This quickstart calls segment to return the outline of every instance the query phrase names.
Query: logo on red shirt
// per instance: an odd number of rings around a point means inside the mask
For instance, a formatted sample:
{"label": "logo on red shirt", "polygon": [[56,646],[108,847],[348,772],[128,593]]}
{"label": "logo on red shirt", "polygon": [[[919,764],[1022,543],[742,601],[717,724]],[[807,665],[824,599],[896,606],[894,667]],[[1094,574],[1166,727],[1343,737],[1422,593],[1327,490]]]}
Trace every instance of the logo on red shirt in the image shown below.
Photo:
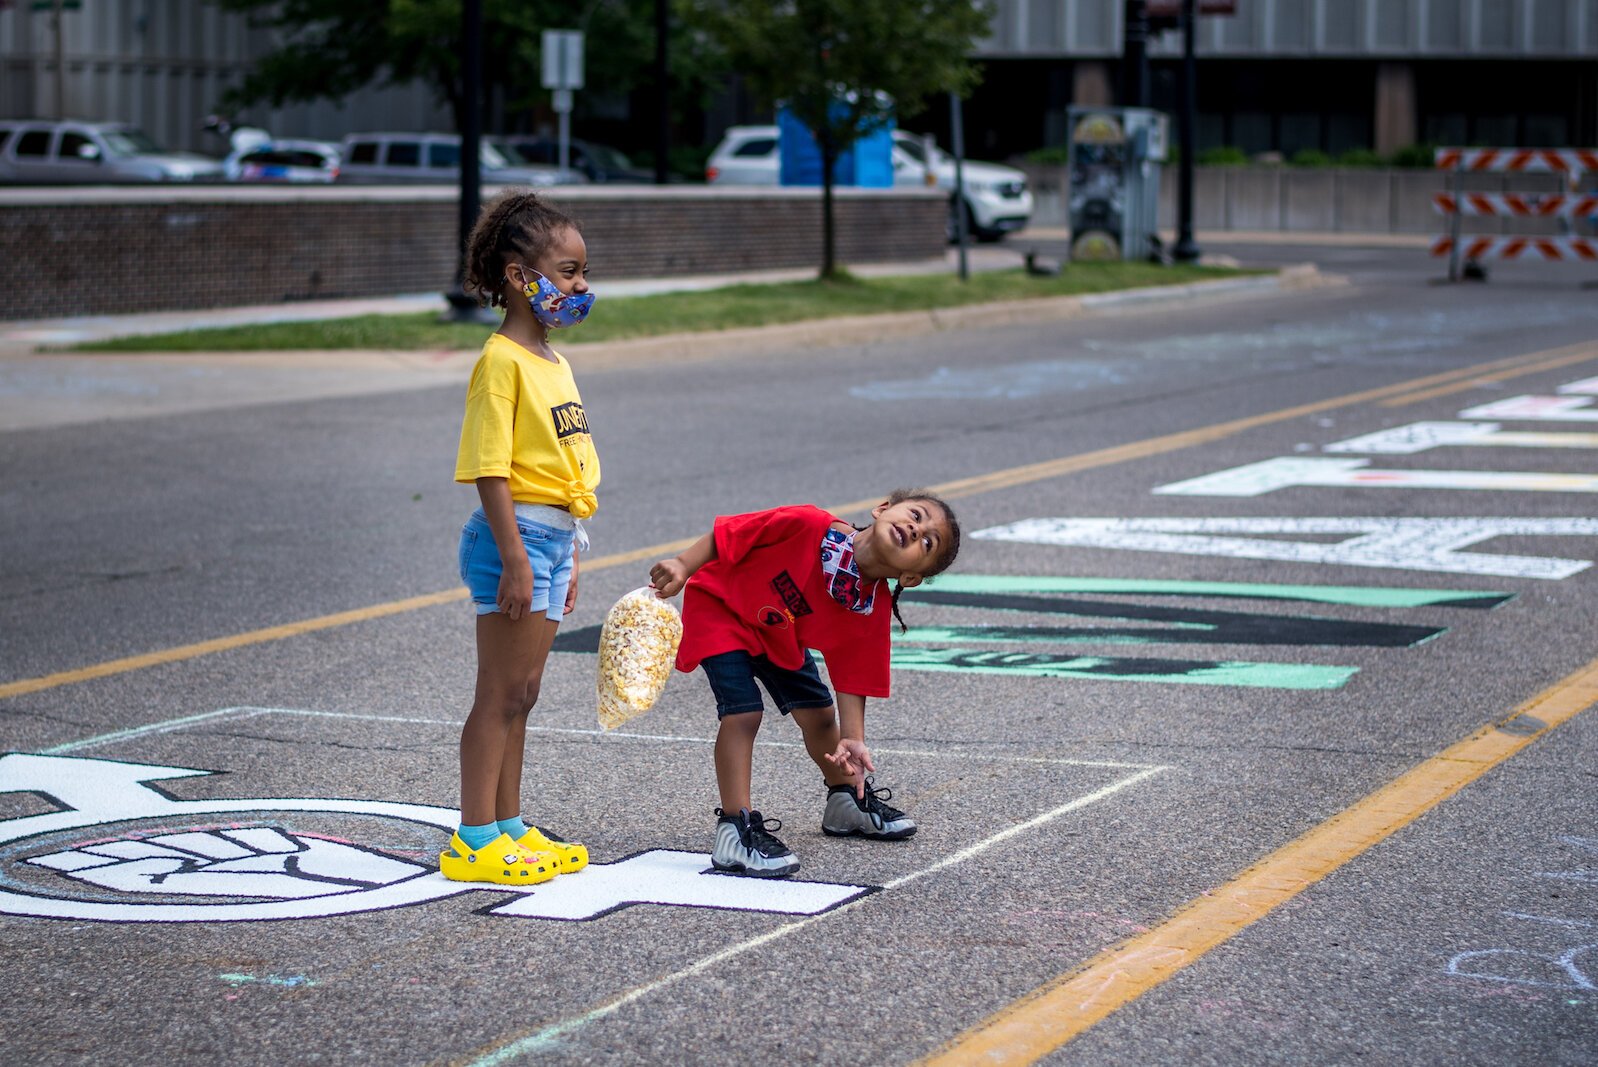
{"label": "logo on red shirt", "polygon": [[771,582],[771,586],[781,599],[791,619],[813,613],[812,610],[802,594],[800,587],[784,569]]}

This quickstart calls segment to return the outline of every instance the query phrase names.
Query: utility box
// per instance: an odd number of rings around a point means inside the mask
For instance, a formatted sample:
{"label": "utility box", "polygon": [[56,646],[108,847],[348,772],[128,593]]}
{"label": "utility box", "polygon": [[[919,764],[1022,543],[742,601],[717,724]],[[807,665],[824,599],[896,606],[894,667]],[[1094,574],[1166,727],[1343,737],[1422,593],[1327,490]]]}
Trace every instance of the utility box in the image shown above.
{"label": "utility box", "polygon": [[1068,169],[1069,173],[1068,216],[1071,233],[1071,257],[1075,260],[1143,260],[1157,255],[1159,190],[1162,165],[1167,156],[1167,115],[1152,109],[1075,106],[1068,109]]}
{"label": "utility box", "polygon": [[[894,185],[892,158],[894,124],[891,120],[865,133],[837,158],[834,168],[834,184],[842,186],[886,188]],[[779,148],[779,184],[786,186],[820,186],[822,182],[822,157],[820,147],[812,131],[787,108],[778,110]]]}

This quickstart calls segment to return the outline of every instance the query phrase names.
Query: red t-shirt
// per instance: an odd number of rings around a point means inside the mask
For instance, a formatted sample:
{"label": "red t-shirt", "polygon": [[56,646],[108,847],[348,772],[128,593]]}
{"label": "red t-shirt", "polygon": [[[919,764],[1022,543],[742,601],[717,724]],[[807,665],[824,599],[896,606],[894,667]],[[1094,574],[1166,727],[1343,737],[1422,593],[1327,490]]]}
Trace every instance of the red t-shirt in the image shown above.
{"label": "red t-shirt", "polygon": [[821,652],[836,690],[866,697],[889,697],[890,618],[888,583],[878,580],[873,611],[865,614],[851,611],[833,599],[822,576],[821,553],[825,533],[838,519],[815,506],[803,505],[717,518],[712,531],[717,557],[699,569],[685,586],[683,608],[683,636],[676,659],[677,670],[691,672],[706,657],[740,649],[768,657],[777,666],[792,670],[802,665],[806,648]]}

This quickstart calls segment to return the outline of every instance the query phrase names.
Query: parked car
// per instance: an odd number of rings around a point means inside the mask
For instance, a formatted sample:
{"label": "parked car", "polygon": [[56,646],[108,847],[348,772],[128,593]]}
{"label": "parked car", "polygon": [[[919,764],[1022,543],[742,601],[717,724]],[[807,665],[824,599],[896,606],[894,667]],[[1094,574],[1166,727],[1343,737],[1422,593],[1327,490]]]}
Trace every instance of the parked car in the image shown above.
{"label": "parked car", "polygon": [[328,142],[285,139],[259,142],[230,154],[223,162],[224,175],[230,182],[332,183],[340,174],[341,150],[339,145]]}
{"label": "parked car", "polygon": [[[653,171],[636,167],[628,157],[617,149],[587,141],[573,139],[568,142],[568,166],[584,175],[590,182],[653,182]],[[496,144],[511,149],[521,161],[528,164],[559,167],[559,142],[553,139],[537,138],[504,137],[496,139]]]}
{"label": "parked car", "polygon": [[0,120],[0,182],[49,184],[72,183],[183,182],[220,179],[223,170],[219,161],[194,153],[168,152],[137,127],[119,123],[58,122],[43,120]]}
{"label": "parked car", "polygon": [[705,173],[706,183],[743,184],[777,184],[779,180],[779,150],[778,127],[774,126],[735,126],[727,128],[721,141],[708,157]]}
{"label": "parked car", "polygon": [[[968,232],[979,240],[996,240],[1025,226],[1033,212],[1033,199],[1022,171],[998,164],[964,160],[962,167]],[[738,184],[777,184],[779,175],[778,127],[774,126],[738,126],[729,128],[707,162],[706,182]],[[954,159],[933,144],[930,158],[921,136],[897,128],[892,135],[892,161],[896,185],[924,185],[929,169],[936,186],[953,194],[955,183]],[[951,234],[954,218],[951,212]]]}
{"label": "parked car", "polygon": [[[1000,164],[963,160],[961,169],[967,230],[978,240],[996,240],[1025,226],[1033,213],[1034,203],[1023,171]],[[929,169],[937,186],[952,193],[955,187],[955,158],[916,134],[896,129],[893,133],[893,163],[896,185],[924,185]]]}
{"label": "parked car", "polygon": [[[429,133],[361,133],[348,135],[343,140],[343,156],[339,178],[341,182],[407,183],[412,182],[453,184],[459,181],[460,157],[460,136],[453,134]],[[487,138],[480,145],[481,178],[487,184],[557,185],[583,181],[581,175],[552,168],[519,164]]]}

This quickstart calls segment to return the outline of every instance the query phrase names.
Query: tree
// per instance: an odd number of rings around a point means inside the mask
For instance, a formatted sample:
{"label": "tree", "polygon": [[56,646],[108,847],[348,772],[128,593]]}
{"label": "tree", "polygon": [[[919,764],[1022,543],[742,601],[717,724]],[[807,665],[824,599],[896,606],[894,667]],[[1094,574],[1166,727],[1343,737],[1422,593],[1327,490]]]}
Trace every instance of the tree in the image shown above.
{"label": "tree", "polygon": [[862,137],[893,117],[913,117],[931,94],[949,92],[965,95],[977,81],[978,73],[969,57],[978,38],[988,33],[993,12],[987,0],[691,0],[697,21],[766,105],[784,105],[815,134],[823,162],[823,279],[837,275],[833,199],[834,167],[840,155]]}
{"label": "tree", "polygon": [[[274,107],[320,99],[338,100],[363,87],[429,84],[455,116],[457,130],[462,127],[460,3],[453,0],[212,0],[219,8],[249,16],[253,25],[271,30],[281,43],[258,61],[224,101],[234,108],[266,103]],[[542,29],[583,29],[590,35],[586,58],[588,91],[577,94],[579,104],[596,93],[622,95],[650,84],[654,40],[652,0],[483,0],[484,100],[499,100],[508,114],[524,110],[548,99],[539,82]],[[699,68],[684,63],[683,77],[697,76]]]}

